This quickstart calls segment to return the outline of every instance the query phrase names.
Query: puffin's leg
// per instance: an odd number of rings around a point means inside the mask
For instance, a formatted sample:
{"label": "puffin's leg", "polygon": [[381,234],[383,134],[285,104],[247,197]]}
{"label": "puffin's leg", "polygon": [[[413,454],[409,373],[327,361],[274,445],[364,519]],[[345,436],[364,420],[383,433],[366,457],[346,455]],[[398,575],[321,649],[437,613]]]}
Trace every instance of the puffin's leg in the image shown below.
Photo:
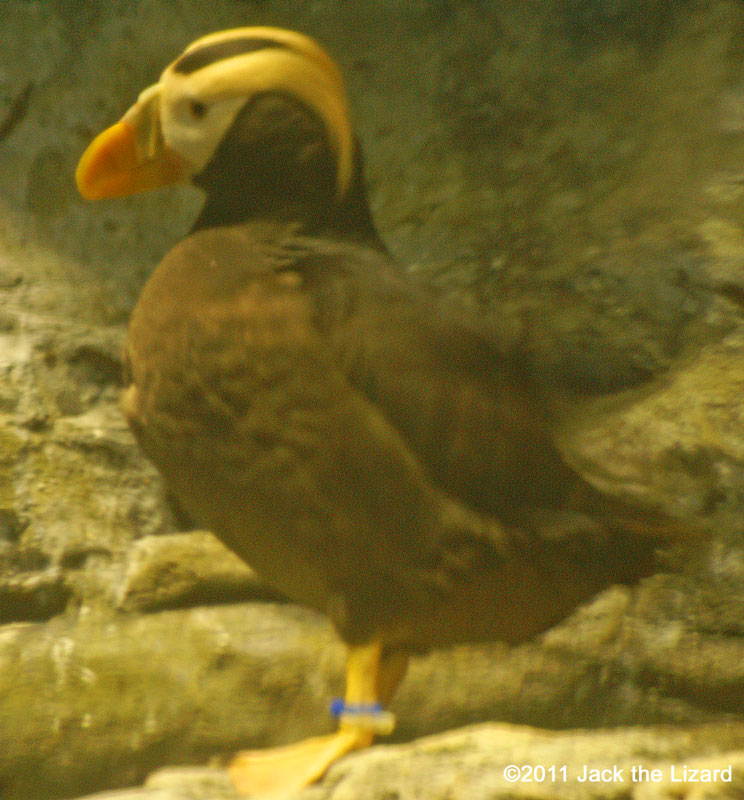
{"label": "puffin's leg", "polygon": [[[369,747],[381,727],[380,721],[374,713],[366,714],[341,713],[339,729],[333,734],[312,738],[283,747],[238,753],[227,769],[239,794],[279,796],[295,792],[321,778],[331,764],[349,751]],[[376,641],[370,644],[350,647],[347,659],[344,705],[346,709],[362,706],[369,707],[388,702],[405,674],[408,658],[398,653],[384,655],[382,643]]]}

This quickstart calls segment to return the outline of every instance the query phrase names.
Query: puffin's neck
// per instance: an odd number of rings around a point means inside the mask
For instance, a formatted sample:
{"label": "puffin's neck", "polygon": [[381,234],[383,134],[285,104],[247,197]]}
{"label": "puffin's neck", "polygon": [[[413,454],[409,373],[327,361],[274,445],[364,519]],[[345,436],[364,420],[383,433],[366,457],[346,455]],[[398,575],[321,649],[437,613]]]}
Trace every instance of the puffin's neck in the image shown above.
{"label": "puffin's neck", "polygon": [[387,250],[375,226],[363,186],[349,192],[342,202],[319,207],[308,207],[305,203],[281,202],[267,202],[267,197],[257,198],[242,192],[229,193],[221,192],[208,193],[200,213],[191,229],[192,233],[202,229],[244,224],[249,222],[269,220],[284,224],[294,224],[304,235],[329,237],[367,245],[383,251]]}
{"label": "puffin's neck", "polygon": [[361,153],[358,144],[355,149],[354,164],[350,186],[341,201],[333,197],[331,185],[308,192],[308,184],[304,185],[305,192],[299,191],[290,179],[278,172],[261,175],[256,171],[216,169],[207,174],[207,180],[200,178],[195,181],[205,192],[206,198],[200,214],[192,227],[192,232],[207,228],[238,225],[255,221],[273,221],[284,224],[293,224],[306,235],[327,237],[360,243],[388,252],[374,224],[365,186]]}

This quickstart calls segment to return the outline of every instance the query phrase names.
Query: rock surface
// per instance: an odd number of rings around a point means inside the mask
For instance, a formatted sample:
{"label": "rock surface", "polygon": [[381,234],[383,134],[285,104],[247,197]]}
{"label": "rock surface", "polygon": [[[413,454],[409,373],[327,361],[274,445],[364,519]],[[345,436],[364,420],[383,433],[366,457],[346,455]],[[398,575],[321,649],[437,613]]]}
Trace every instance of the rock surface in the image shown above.
{"label": "rock surface", "polygon": [[[546,732],[522,727],[487,724],[424,738],[409,744],[385,747],[349,756],[332,768],[323,783],[296,794],[297,800],[371,800],[382,797],[409,800],[424,797],[434,800],[506,800],[510,798],[579,798],[583,800],[651,800],[738,796],[744,786],[744,731],[740,725],[693,728],[683,732],[664,728],[631,728],[613,732]],[[216,800],[233,800],[237,797],[225,773],[219,769],[165,769],[152,774],[141,788],[94,795],[87,800],[188,800],[204,796]]]}
{"label": "rock surface", "polygon": [[124,611],[153,611],[202,604],[221,603],[250,598],[258,599],[275,598],[277,594],[259,580],[257,574],[209,532],[194,531],[189,533],[144,537],[133,544],[128,559],[128,565],[116,601],[117,608]]}
{"label": "rock surface", "polygon": [[[611,492],[642,499],[715,532],[714,548],[681,559],[634,590],[611,588],[545,636],[520,648],[464,647],[416,660],[393,707],[399,721],[393,744],[349,757],[303,798],[612,797],[735,797],[743,793],[744,713],[744,239],[744,82],[744,5],[733,0],[501,2],[340,2],[137,0],[130,3],[6,0],[0,10],[0,798],[44,800],[117,789],[111,797],[168,800],[231,797],[222,771],[159,771],[169,765],[202,765],[235,749],[284,742],[330,729],[326,703],[340,690],[342,650],[325,621],[274,598],[249,571],[203,532],[184,532],[164,499],[156,472],[140,455],[118,412],[120,345],[128,314],[152,265],[187,230],[200,198],[187,189],[88,207],[77,198],[71,179],[76,159],[93,134],[117,117],[185,44],[209,30],[243,24],[283,24],[315,34],[337,55],[349,82],[366,153],[372,202],[382,233],[415,279],[433,285],[528,344],[536,378],[562,401],[555,408],[567,457]],[[659,784],[505,784],[502,770],[507,763],[629,764],[636,759],[663,770]],[[672,760],[732,767],[732,782],[681,786],[667,781]],[[443,731],[493,719],[503,724]]]}

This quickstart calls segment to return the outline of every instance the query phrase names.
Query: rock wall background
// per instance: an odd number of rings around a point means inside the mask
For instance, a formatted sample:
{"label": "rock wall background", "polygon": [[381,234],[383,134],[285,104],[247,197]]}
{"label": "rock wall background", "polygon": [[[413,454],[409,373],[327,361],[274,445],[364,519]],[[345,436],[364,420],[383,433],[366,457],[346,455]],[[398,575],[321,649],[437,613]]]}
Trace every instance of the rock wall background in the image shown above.
{"label": "rock wall background", "polygon": [[[326,701],[341,688],[342,651],[325,621],[279,601],[205,532],[183,532],[164,504],[157,476],[139,454],[118,413],[119,349],[127,316],[152,265],[187,231],[199,196],[189,188],[88,207],[77,198],[71,176],[89,138],[119,116],[187,42],[212,29],[262,23],[296,27],[320,38],[338,59],[348,80],[367,159],[372,205],[386,241],[415,278],[461,296],[472,311],[530,342],[536,378],[560,395],[561,438],[568,457],[609,490],[650,501],[715,531],[715,546],[630,591],[613,587],[539,641],[511,650],[495,645],[434,654],[416,662],[393,707],[400,721],[393,741],[412,743],[347,758],[311,796],[411,797],[459,797],[500,797],[517,790],[499,781],[511,740],[561,736],[561,758],[586,761],[591,753],[637,753],[633,729],[576,733],[571,729],[647,725],[654,758],[744,758],[744,684],[744,5],[736,0],[616,0],[345,2],[146,0],[96,2],[6,0],[0,8],[0,224],[0,798],[64,798],[138,783],[160,766],[206,763],[213,756],[329,730]],[[218,789],[203,776],[158,776],[145,791],[148,797],[214,796]],[[417,737],[487,720],[535,726],[559,735],[484,725],[425,741]],[[541,759],[541,746],[527,739],[520,759]],[[12,120],[11,107],[29,86],[27,105]],[[592,788],[609,796],[624,787]]]}

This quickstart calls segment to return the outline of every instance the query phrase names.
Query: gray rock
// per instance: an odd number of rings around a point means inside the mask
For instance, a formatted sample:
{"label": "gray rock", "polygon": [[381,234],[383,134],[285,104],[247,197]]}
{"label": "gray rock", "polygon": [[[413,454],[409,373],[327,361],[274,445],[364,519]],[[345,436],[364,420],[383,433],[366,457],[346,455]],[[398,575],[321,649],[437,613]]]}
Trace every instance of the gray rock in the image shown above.
{"label": "gray rock", "polygon": [[[487,725],[469,728],[391,748],[380,748],[351,758],[333,767],[322,790],[302,793],[297,797],[370,800],[381,797],[397,797],[401,800],[418,797],[464,799],[527,797],[534,798],[598,798],[665,797],[670,788],[679,791],[680,785],[670,785],[671,764],[683,762],[732,767],[732,784],[717,781],[715,796],[727,796],[732,787],[741,785],[744,778],[744,758],[740,728],[706,728],[681,732],[664,729],[622,729],[598,732],[551,732],[501,725]],[[658,784],[647,780],[632,781],[632,766],[659,770],[663,779]],[[605,781],[581,782],[586,770],[588,776],[593,769],[604,773]],[[518,767],[525,779],[512,782],[506,779],[507,767]],[[556,767],[556,781],[542,779],[541,766],[547,770]],[[710,760],[699,758],[703,754],[714,754]]]}
{"label": "gray rock", "polygon": [[[377,800],[381,798],[445,800],[497,800],[511,798],[573,798],[597,800],[671,798],[732,798],[744,789],[744,729],[740,726],[695,727],[683,732],[666,728],[624,729],[596,732],[548,732],[522,727],[490,724],[470,727],[396,746],[377,746],[368,751],[350,755],[331,768],[320,784],[292,795],[293,800]],[[96,795],[85,800],[235,800],[236,796],[223,773],[215,769],[193,770],[162,770],[150,776],[142,788]]]}
{"label": "gray rock", "polygon": [[277,599],[277,593],[263,583],[253,570],[208,532],[196,531],[190,533],[146,537],[137,541],[130,551],[127,569],[117,599],[117,608],[128,611],[151,611],[188,606],[251,599]]}
{"label": "gray rock", "polygon": [[238,796],[231,783],[226,771],[214,768],[171,768],[152,773],[141,787],[101,793],[89,796],[86,800],[236,800]]}
{"label": "gray rock", "polygon": [[59,613],[64,609],[71,594],[70,588],[66,585],[64,575],[58,570],[52,569],[47,571],[0,575],[0,625],[11,620],[40,620],[47,619]]}
{"label": "gray rock", "polygon": [[[285,743],[333,729],[327,703],[342,690],[343,649],[324,619],[288,604],[249,604],[135,615],[106,615],[89,610],[42,623],[0,627],[0,784],[12,800],[77,794],[106,787],[137,784],[153,769],[168,764],[204,764],[215,754]],[[461,647],[415,660],[392,708],[399,722],[393,740],[405,741],[479,720],[502,719],[558,727],[717,720],[725,728],[740,700],[744,654],[735,638],[682,629],[675,614],[652,625],[643,601],[654,607],[673,590],[651,582],[635,595],[620,589],[609,591],[540,641],[512,650],[498,645]]]}
{"label": "gray rock", "polygon": [[89,610],[71,618],[58,618],[43,624],[19,624],[0,627],[0,796],[10,799],[70,796],[103,788],[138,784],[153,768],[167,764],[205,763],[212,754],[297,739],[308,733],[329,731],[333,724],[327,710],[329,699],[340,691],[342,650],[325,621],[299,609],[269,605],[246,605],[136,616],[103,616]]}

